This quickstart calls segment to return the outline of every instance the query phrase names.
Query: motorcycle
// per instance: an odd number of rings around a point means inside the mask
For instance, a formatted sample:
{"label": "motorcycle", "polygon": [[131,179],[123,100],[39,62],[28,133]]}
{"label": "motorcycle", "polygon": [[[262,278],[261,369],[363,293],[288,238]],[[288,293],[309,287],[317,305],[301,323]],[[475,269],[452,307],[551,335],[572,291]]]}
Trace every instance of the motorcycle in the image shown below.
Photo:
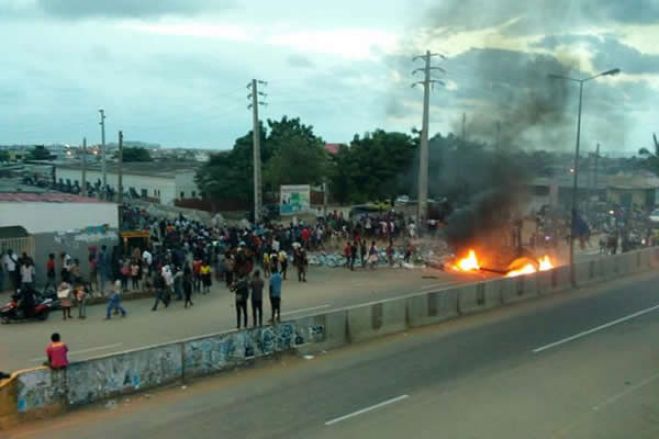
{"label": "motorcycle", "polygon": [[34,296],[33,305],[26,309],[22,302],[24,299],[22,293],[18,292],[11,296],[11,301],[0,308],[0,323],[7,324],[13,321],[23,321],[33,319],[43,321],[47,320],[51,311],[57,308],[57,299],[51,294],[43,294],[33,293]]}

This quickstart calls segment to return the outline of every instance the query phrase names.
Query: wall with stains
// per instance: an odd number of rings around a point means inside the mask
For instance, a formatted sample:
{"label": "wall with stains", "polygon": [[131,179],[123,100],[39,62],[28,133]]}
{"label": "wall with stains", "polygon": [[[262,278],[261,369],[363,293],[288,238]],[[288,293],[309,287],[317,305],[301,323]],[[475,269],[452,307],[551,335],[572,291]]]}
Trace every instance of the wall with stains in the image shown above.
{"label": "wall with stains", "polygon": [[162,385],[180,379],[182,375],[182,367],[181,344],[176,343],[147,349],[142,349],[71,364],[67,371],[67,404],[73,406],[86,404],[113,396]]}

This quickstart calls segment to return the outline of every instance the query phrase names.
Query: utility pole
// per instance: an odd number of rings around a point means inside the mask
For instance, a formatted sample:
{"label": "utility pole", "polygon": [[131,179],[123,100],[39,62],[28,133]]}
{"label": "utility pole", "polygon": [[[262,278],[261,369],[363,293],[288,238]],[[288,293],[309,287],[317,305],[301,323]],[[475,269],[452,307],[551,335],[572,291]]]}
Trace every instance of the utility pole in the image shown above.
{"label": "utility pole", "polygon": [[102,180],[102,184],[101,193],[106,193],[107,185],[107,179],[106,156],[105,133],[105,121],[106,117],[103,109],[99,109],[100,116],[100,120],[99,124],[101,127],[101,160]]}
{"label": "utility pole", "polygon": [[420,73],[424,73],[424,81],[414,82],[411,86],[422,85],[424,90],[422,126],[420,142],[419,167],[418,182],[417,227],[420,229],[425,226],[427,217],[428,177],[429,144],[429,107],[430,91],[431,87],[438,83],[444,85],[443,81],[437,79],[433,79],[431,75],[432,71],[440,71],[446,73],[442,67],[431,66],[432,57],[440,57],[444,59],[444,55],[432,53],[429,50],[423,55],[414,57],[413,61],[424,60],[424,67],[413,70],[413,74]]}
{"label": "utility pole", "polygon": [[496,123],[496,152],[500,152],[501,148],[501,123],[502,122],[498,121]]}
{"label": "utility pole", "polygon": [[86,144],[87,142],[86,137],[83,138],[82,149],[82,179],[81,192],[83,196],[87,196],[87,190],[86,169],[86,156],[87,148]]}
{"label": "utility pole", "polygon": [[598,186],[598,179],[600,151],[600,144],[598,143],[596,147],[595,157],[594,168],[593,187],[597,194]]}
{"label": "utility pole", "polygon": [[259,105],[268,105],[264,102],[259,100],[259,97],[265,97],[266,94],[258,91],[258,85],[267,85],[267,82],[255,79],[253,79],[246,87],[251,90],[248,97],[251,101],[247,108],[252,109],[253,129],[253,176],[254,198],[254,224],[258,224],[261,214],[261,208],[262,204],[261,197],[261,165],[260,126],[258,112]]}
{"label": "utility pole", "polygon": [[118,201],[120,208],[123,203],[123,132],[120,130],[118,133]]}

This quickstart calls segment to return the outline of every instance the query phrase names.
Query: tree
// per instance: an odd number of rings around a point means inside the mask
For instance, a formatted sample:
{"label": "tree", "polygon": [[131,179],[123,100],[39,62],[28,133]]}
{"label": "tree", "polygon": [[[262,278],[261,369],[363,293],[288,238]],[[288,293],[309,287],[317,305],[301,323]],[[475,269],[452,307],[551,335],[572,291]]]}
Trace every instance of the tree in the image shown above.
{"label": "tree", "polygon": [[265,160],[263,175],[265,184],[269,190],[277,191],[280,185],[291,184],[321,184],[329,169],[329,157],[324,148],[324,141],[313,133],[313,127],[302,124],[299,118],[289,119],[285,117],[280,121],[267,120],[270,131],[266,141],[270,156]]}
{"label": "tree", "polygon": [[[126,163],[131,162],[148,162],[153,160],[149,152],[146,148],[140,147],[123,147],[123,157],[122,162]],[[118,151],[114,155],[115,158],[118,158]]]}
{"label": "tree", "polygon": [[403,177],[410,170],[418,142],[408,134],[396,132],[387,132],[383,130],[377,130],[362,137],[356,134],[349,146],[342,146],[334,158],[335,165],[332,175],[332,192],[340,202],[362,202],[393,198],[401,192],[408,188]]}
{"label": "tree", "polygon": [[5,162],[9,161],[9,154],[8,152],[4,150],[0,150],[0,162]]}
{"label": "tree", "polygon": [[31,151],[30,152],[28,157],[32,160],[48,160],[51,158],[51,154],[49,150],[43,145],[35,145]]}
{"label": "tree", "polygon": [[[267,128],[261,125],[261,153],[263,184],[262,191],[277,192],[281,184],[319,184],[327,174],[330,167],[329,159],[324,149],[324,141],[313,133],[313,127],[303,124],[299,118],[289,118],[285,116],[280,120],[267,120]],[[209,161],[197,172],[196,181],[202,192],[213,198],[246,202],[253,200],[253,137],[251,131],[237,139],[231,151],[226,151],[212,155]]]}

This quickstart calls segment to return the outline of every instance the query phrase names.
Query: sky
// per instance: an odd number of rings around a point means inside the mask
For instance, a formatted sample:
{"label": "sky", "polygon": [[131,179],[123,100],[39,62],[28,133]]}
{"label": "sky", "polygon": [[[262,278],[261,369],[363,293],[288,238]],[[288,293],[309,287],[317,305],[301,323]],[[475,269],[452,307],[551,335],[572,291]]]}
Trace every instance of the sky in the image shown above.
{"label": "sky", "polygon": [[99,108],[105,109],[108,143],[122,130],[126,139],[159,143],[165,147],[227,149],[252,127],[246,86],[252,78],[266,81],[261,118],[299,117],[328,143],[347,143],[356,135],[380,128],[408,132],[421,124],[423,90],[410,84],[423,78],[411,72],[423,64],[412,59],[428,50],[445,56],[433,58],[435,79],[443,80],[431,92],[430,134],[453,132],[490,143],[501,142],[526,148],[568,151],[574,148],[579,84],[547,78],[550,72],[580,78],[618,67],[623,73],[584,83],[582,148],[589,152],[600,142],[603,152],[611,155],[630,154],[651,144],[651,133],[659,130],[659,25],[659,0],[491,0],[335,0],[331,2],[243,0],[0,0],[0,46],[3,62],[0,71],[0,144],[80,143],[84,135],[92,145],[100,141]]}

